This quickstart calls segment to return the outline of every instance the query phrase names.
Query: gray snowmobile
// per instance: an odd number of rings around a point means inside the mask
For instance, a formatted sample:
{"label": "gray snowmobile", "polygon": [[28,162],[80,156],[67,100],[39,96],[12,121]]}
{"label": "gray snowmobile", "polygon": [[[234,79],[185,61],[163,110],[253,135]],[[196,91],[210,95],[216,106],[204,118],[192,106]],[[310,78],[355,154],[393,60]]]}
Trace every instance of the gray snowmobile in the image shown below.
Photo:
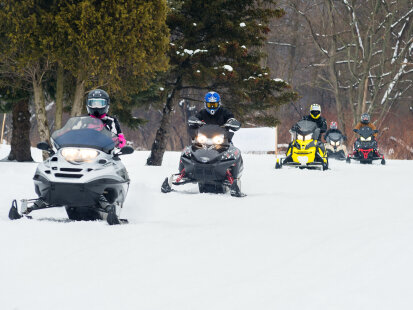
{"label": "gray snowmobile", "polygon": [[111,225],[127,221],[118,219],[127,194],[130,180],[126,169],[118,156],[133,153],[133,147],[126,146],[119,150],[115,148],[117,141],[116,135],[109,131],[99,119],[88,117],[75,117],[68,120],[65,126],[52,134],[51,141],[55,151],[47,142],[42,142],[37,145],[39,149],[49,152],[50,157],[38,165],[37,169],[33,178],[36,192],[38,199],[23,199],[19,210],[16,199],[13,203],[8,215],[11,220],[19,219],[24,216],[28,217],[32,211],[56,207],[64,207],[70,220],[106,220]]}
{"label": "gray snowmobile", "polygon": [[232,122],[221,127],[217,125],[207,125],[199,124],[201,127],[196,130],[192,145],[185,148],[181,155],[178,174],[174,174],[170,177],[165,179],[161,187],[162,193],[167,193],[173,191],[172,187],[189,183],[197,183],[201,193],[226,193],[229,188],[231,196],[240,197],[246,196],[241,191],[240,179],[243,171],[243,161],[240,150],[234,146],[231,142],[234,133],[224,129],[227,128],[237,131],[240,127],[240,122],[233,120]]}

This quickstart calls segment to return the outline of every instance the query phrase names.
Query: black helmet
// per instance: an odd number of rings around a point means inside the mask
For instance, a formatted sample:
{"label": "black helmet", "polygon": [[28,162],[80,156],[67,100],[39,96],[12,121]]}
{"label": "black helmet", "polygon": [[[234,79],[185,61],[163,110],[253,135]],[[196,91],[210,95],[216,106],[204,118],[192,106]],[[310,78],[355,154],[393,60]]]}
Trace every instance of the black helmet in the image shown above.
{"label": "black helmet", "polygon": [[108,93],[103,90],[99,89],[96,89],[89,92],[86,104],[87,106],[87,110],[89,115],[92,115],[98,118],[100,118],[107,114],[109,109],[110,99]]}
{"label": "black helmet", "polygon": [[370,115],[367,113],[363,113],[361,116],[361,123],[365,124],[369,124],[370,122]]}

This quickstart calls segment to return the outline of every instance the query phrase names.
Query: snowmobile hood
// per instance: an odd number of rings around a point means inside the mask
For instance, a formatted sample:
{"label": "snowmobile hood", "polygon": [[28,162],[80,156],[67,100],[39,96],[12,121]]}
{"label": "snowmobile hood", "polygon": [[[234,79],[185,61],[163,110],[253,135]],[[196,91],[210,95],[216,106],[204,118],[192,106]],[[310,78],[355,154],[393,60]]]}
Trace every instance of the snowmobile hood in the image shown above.
{"label": "snowmobile hood", "polygon": [[197,161],[201,163],[208,163],[214,161],[220,154],[217,150],[211,149],[199,149],[194,152],[193,151],[193,155],[196,160]]}

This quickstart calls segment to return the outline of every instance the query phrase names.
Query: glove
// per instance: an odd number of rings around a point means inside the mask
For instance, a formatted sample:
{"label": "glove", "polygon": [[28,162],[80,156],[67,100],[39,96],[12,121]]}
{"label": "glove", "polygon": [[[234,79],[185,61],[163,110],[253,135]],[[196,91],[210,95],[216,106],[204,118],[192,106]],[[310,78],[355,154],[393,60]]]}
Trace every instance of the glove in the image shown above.
{"label": "glove", "polygon": [[193,128],[197,128],[205,124],[206,123],[200,120],[195,117],[193,117],[193,116],[188,119],[188,125]]}
{"label": "glove", "polygon": [[122,133],[118,135],[118,139],[119,143],[118,146],[119,148],[123,148],[126,144],[126,140],[123,134]]}
{"label": "glove", "polygon": [[233,118],[232,118],[228,119],[228,120],[224,126],[224,127],[232,129],[233,131],[237,131],[241,126],[241,123],[235,119]]}

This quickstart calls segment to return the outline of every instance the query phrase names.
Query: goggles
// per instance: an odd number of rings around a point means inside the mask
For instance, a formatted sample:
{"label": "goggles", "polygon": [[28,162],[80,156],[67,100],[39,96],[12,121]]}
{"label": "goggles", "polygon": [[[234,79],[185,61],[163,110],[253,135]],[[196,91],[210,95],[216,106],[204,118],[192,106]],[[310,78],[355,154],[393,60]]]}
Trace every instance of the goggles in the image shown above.
{"label": "goggles", "polygon": [[312,111],[310,112],[312,116],[313,115],[314,117],[318,117],[316,116],[320,115],[321,112],[319,111]]}
{"label": "goggles", "polygon": [[103,108],[107,106],[107,101],[106,99],[94,98],[90,98],[92,99],[88,99],[87,103],[88,107],[93,108]]}
{"label": "goggles", "polygon": [[206,107],[210,109],[212,108],[213,109],[217,109],[219,106],[219,102],[206,102]]}

